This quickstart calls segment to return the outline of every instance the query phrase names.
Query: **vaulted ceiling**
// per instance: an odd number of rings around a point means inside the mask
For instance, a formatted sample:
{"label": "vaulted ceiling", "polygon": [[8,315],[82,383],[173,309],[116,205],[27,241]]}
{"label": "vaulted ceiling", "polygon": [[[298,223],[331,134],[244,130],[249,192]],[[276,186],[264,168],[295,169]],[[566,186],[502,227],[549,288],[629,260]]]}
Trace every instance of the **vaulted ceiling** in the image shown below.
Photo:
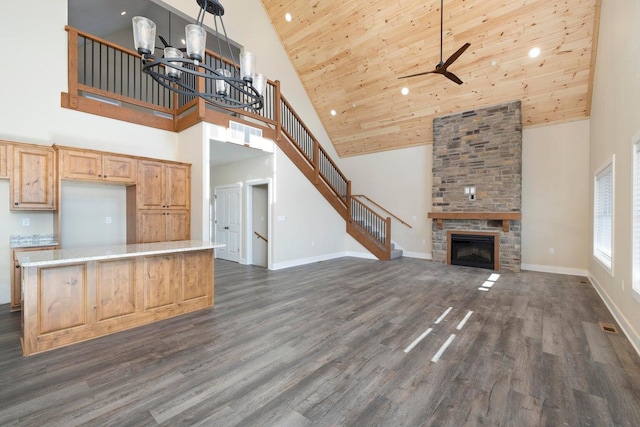
{"label": "vaulted ceiling", "polygon": [[[465,82],[459,86],[441,75],[431,74],[399,80],[401,76],[432,70],[440,60],[440,0],[262,0],[266,10],[338,154],[343,157],[432,143],[432,118],[516,99],[522,100],[522,120],[524,127],[582,119],[589,116],[593,67],[595,56],[600,0],[567,0],[556,2],[545,0],[444,0],[443,60],[447,58],[468,41],[472,46],[448,69]],[[529,58],[528,51],[538,46],[542,53],[536,58]],[[400,94],[403,87],[410,89],[407,96]],[[291,23],[285,19],[286,12],[292,15]]]}

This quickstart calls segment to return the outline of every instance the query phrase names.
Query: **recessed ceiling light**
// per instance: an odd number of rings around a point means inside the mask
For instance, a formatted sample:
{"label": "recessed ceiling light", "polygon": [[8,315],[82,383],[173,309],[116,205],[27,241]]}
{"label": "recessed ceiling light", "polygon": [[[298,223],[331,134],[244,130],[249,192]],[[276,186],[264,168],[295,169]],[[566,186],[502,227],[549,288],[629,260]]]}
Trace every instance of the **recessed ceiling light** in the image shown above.
{"label": "recessed ceiling light", "polygon": [[337,113],[335,109],[334,111],[333,108],[330,112],[330,113],[332,116],[336,116]]}
{"label": "recessed ceiling light", "polygon": [[126,15],[127,12],[126,11],[122,11],[121,13],[121,17],[122,16]]}
{"label": "recessed ceiling light", "polygon": [[539,56],[541,52],[541,50],[539,47],[535,47],[531,49],[528,54],[530,58],[535,58]]}
{"label": "recessed ceiling light", "polygon": [[292,20],[292,15],[290,13],[286,13],[285,15],[285,19],[287,22],[291,22]]}
{"label": "recessed ceiling light", "polygon": [[402,95],[408,95],[409,91],[410,90],[406,87],[403,87],[401,90]]}

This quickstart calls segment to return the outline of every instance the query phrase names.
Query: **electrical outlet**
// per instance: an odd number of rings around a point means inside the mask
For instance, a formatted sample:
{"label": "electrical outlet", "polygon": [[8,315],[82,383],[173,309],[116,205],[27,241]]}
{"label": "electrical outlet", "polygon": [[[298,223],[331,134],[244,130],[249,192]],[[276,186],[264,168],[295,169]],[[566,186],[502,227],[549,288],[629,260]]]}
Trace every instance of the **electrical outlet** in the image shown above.
{"label": "electrical outlet", "polygon": [[30,224],[30,219],[27,217],[23,218],[22,219],[22,226],[29,226]]}
{"label": "electrical outlet", "polygon": [[625,286],[624,280],[621,280],[621,287],[624,292]]}
{"label": "electrical outlet", "polygon": [[315,241],[312,241],[311,244],[312,247],[315,247]]}
{"label": "electrical outlet", "polygon": [[105,219],[105,223],[107,224],[111,224],[112,222],[112,217],[107,216]]}
{"label": "electrical outlet", "polygon": [[554,254],[555,253],[555,249],[553,248],[549,248],[549,252],[550,254]]}

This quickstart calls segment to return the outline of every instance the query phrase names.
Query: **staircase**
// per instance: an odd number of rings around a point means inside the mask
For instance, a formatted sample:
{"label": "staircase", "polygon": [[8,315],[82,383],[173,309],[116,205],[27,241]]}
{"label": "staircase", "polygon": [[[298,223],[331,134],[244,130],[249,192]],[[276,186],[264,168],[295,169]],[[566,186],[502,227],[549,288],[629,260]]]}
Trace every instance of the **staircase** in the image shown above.
{"label": "staircase", "polygon": [[[346,232],[379,259],[388,260],[402,256],[402,252],[391,243],[391,218],[382,216],[364,203],[351,195],[351,184],[296,113],[281,93],[279,81],[268,81],[264,96],[264,106],[259,112],[211,106],[198,97],[186,95],[178,95],[160,86],[148,76],[139,70],[131,72],[125,64],[139,64],[139,54],[131,50],[71,27],[67,26],[68,38],[68,93],[61,93],[62,107],[135,123],[160,129],[179,132],[203,121],[229,127],[229,119],[251,126],[259,124],[265,127],[278,146],[310,181],[329,203],[346,220]],[[212,68],[226,68],[233,65],[213,51],[206,50],[204,61]],[[199,77],[198,86],[203,87],[210,83]],[[136,106],[125,114],[122,109],[128,105]],[[92,78],[97,73],[101,75],[99,79]],[[107,68],[103,64],[115,64]]]}

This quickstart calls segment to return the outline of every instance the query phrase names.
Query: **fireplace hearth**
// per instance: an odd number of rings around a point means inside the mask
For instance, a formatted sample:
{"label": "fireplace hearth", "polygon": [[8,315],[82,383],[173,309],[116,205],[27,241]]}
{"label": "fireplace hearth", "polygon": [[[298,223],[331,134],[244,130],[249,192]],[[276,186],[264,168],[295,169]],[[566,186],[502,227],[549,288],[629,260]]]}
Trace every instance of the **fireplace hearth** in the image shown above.
{"label": "fireplace hearth", "polygon": [[498,249],[499,241],[495,233],[485,233],[477,234],[470,232],[450,232],[448,238],[448,254],[449,264],[456,265],[489,269],[494,270],[498,270],[499,258],[498,259],[499,247]]}

